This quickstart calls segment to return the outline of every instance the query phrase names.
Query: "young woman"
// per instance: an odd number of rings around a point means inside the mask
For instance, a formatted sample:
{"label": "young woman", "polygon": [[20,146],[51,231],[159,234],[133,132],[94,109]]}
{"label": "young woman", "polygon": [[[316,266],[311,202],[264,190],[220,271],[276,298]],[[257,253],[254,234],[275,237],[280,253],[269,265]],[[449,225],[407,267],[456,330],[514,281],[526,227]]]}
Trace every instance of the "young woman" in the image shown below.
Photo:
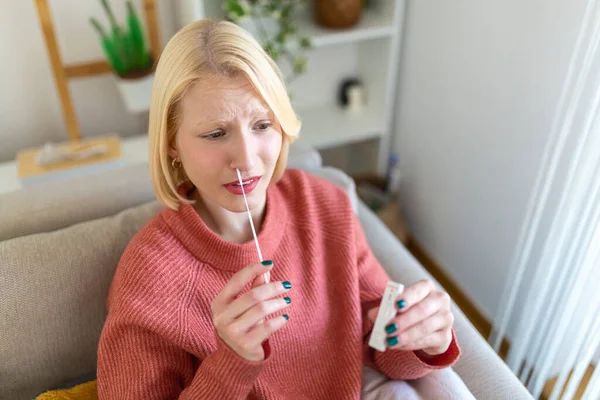
{"label": "young woman", "polygon": [[[460,353],[452,328],[453,321],[448,294],[437,291],[429,280],[408,287],[397,301],[398,315],[388,326],[387,352],[376,351],[366,345],[388,277],[371,252],[346,194],[331,184],[299,170],[285,170],[289,144],[299,136],[300,124],[292,108],[279,69],[249,33],[232,23],[202,20],[187,26],[170,39],[157,65],[150,112],[150,167],[154,190],[165,208],[145,225],[130,242],[118,265],[107,300],[108,316],[100,340],[98,356],[98,389],[100,399],[351,399],[360,397],[363,365],[368,365],[394,380],[414,379],[455,363]],[[239,172],[265,261],[259,262],[238,177]]]}

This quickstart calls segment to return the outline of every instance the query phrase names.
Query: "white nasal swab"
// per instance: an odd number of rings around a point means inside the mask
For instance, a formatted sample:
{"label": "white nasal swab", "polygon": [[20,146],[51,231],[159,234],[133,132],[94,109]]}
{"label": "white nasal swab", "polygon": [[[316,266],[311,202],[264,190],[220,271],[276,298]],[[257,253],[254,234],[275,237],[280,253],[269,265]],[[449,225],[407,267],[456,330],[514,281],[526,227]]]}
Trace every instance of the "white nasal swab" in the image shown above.
{"label": "white nasal swab", "polygon": [[[246,206],[247,212],[251,227],[256,247],[259,259],[262,263],[263,259],[262,254],[260,248],[255,229],[250,211],[244,189],[240,171],[236,168],[237,173],[244,200]],[[270,273],[268,272],[264,274],[265,283],[268,283],[270,280]]]}

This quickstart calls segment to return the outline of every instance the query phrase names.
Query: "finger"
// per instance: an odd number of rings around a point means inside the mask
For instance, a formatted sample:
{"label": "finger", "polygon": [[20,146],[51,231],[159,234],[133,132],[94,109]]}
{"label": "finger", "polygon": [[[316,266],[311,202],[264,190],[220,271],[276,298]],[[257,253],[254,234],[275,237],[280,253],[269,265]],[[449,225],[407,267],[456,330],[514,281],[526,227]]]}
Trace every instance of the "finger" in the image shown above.
{"label": "finger", "polygon": [[253,288],[266,284],[270,282],[270,272],[267,272],[255,278],[252,284],[252,288]]}
{"label": "finger", "polygon": [[251,281],[256,277],[259,276],[272,269],[273,264],[267,265],[264,264],[269,262],[264,260],[263,263],[258,263],[251,264],[241,270],[235,274],[233,276],[213,301],[212,306],[213,310],[213,314],[216,314],[222,310],[227,304],[231,303],[246,286]]}
{"label": "finger", "polygon": [[368,317],[371,322],[375,322],[379,309],[379,307],[375,307],[377,308],[373,308],[368,311],[367,314]]}
{"label": "finger", "polygon": [[291,304],[291,299],[287,297],[285,298],[274,299],[261,302],[250,309],[232,323],[233,328],[237,330],[237,332],[244,333],[251,329],[254,326],[265,319],[270,315],[278,311],[287,307]]}
{"label": "finger", "polygon": [[454,319],[453,314],[449,311],[441,311],[422,321],[416,324],[412,327],[398,334],[399,343],[410,344],[430,335],[438,330],[451,327]]}
{"label": "finger", "polygon": [[269,283],[270,279],[270,274],[271,273],[267,272],[263,274],[258,276],[253,280],[252,287],[253,288]]}
{"label": "finger", "polygon": [[400,332],[408,329],[442,310],[450,310],[450,298],[445,292],[437,291],[433,291],[424,299],[411,307],[406,311],[396,316],[390,323],[396,324],[396,331]]}
{"label": "finger", "polygon": [[284,315],[269,319],[257,325],[248,332],[246,339],[250,348],[257,345],[261,344],[271,336],[275,332],[284,326],[287,322],[289,317],[285,313]]}
{"label": "finger", "polygon": [[253,288],[240,296],[228,305],[222,312],[220,316],[222,322],[227,324],[238,318],[247,311],[258,304],[287,292],[291,289],[291,284],[287,282],[276,281]]}
{"label": "finger", "polygon": [[[391,346],[404,349],[411,348],[421,340],[441,330],[450,329],[454,321],[454,317],[450,311],[442,311],[415,325],[407,330],[400,333],[390,333],[387,341]],[[391,340],[390,338],[395,338]]]}
{"label": "finger", "polygon": [[429,349],[434,348],[439,349],[439,354],[446,350],[452,339],[452,334],[451,329],[443,329],[435,332],[426,337],[420,339],[406,346],[401,346],[401,350],[410,351]]}
{"label": "finger", "polygon": [[404,290],[402,294],[397,297],[396,306],[400,312],[405,312],[407,311],[416,304],[428,296],[435,288],[433,282],[430,280],[423,280],[416,283]]}

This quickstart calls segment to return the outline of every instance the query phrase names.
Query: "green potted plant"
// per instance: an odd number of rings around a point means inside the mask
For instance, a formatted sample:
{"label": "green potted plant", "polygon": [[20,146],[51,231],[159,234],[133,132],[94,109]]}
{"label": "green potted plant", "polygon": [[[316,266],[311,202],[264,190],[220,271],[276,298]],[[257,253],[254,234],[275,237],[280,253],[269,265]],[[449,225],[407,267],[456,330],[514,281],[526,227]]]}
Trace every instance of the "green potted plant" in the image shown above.
{"label": "green potted plant", "polygon": [[286,63],[288,72],[285,78],[288,84],[307,70],[307,61],[306,52],[313,47],[310,38],[301,34],[295,21],[296,12],[306,4],[306,0],[223,0],[223,7],[227,19],[241,26],[254,35],[274,61],[278,63],[285,74],[286,70],[282,62]]}
{"label": "green potted plant", "polygon": [[149,100],[151,92],[154,68],[154,63],[147,47],[143,29],[137,14],[131,1],[126,1],[127,17],[126,25],[118,24],[107,0],[100,0],[110,23],[110,29],[105,29],[96,18],[91,17],[89,21],[98,34],[103,52],[117,79],[117,84],[128,111],[138,112],[147,110]]}

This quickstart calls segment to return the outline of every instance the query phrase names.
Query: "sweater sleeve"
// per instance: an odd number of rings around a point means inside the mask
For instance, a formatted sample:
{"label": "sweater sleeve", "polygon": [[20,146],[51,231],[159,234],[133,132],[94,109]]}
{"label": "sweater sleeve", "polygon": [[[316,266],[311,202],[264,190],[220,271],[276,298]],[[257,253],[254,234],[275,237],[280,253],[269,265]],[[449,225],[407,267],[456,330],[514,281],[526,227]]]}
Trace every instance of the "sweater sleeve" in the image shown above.
{"label": "sweater sleeve", "polygon": [[[196,325],[191,328],[187,322],[189,315],[188,304],[192,301],[194,284],[200,276],[200,268],[186,268],[183,272],[177,268],[188,263],[179,259],[174,262],[161,261],[160,255],[167,252],[161,247],[161,241],[153,239],[140,243],[133,241],[124,252],[111,283],[107,300],[108,315],[100,336],[98,350],[97,373],[98,398],[107,400],[118,399],[246,399],[263,368],[270,362],[270,345],[265,343],[265,360],[255,363],[245,360],[221,341],[211,324]],[[194,329],[196,339],[204,342],[202,348],[206,349],[203,354],[191,353],[185,329]],[[169,271],[170,280],[165,285],[165,271]]]}
{"label": "sweater sleeve", "polygon": [[387,283],[390,279],[385,271],[373,254],[366,239],[358,218],[354,215],[354,229],[357,253],[357,264],[359,276],[361,304],[363,325],[363,352],[365,364],[381,372],[392,379],[399,380],[416,379],[425,375],[435,369],[445,368],[454,364],[460,356],[460,351],[453,330],[453,338],[449,348],[445,353],[425,360],[419,356],[419,352],[396,349],[380,352],[368,346],[368,342],[374,325],[367,316],[367,312],[373,308],[378,307]]}
{"label": "sweater sleeve", "polygon": [[197,399],[201,398],[238,399],[246,399],[262,369],[270,360],[269,350],[264,361],[258,362],[250,362],[240,357],[221,340],[217,339],[217,349],[206,358],[199,361],[200,365],[195,370],[195,358],[181,347],[148,328],[127,322],[118,317],[111,318],[110,313],[101,335],[98,352],[97,381],[99,399]]}

